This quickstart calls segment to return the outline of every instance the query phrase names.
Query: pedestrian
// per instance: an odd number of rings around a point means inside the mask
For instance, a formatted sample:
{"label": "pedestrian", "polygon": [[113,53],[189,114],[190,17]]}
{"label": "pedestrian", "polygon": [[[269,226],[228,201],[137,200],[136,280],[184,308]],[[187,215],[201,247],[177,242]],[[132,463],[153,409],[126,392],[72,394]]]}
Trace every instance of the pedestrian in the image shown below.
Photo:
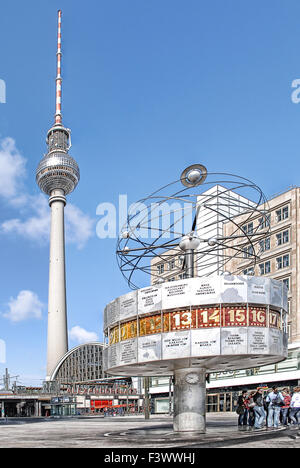
{"label": "pedestrian", "polygon": [[283,389],[282,393],[284,400],[284,406],[281,407],[281,419],[282,425],[287,426],[289,425],[289,416],[291,400],[291,397],[289,389],[285,388],[286,389]]}
{"label": "pedestrian", "polygon": [[264,407],[263,391],[262,388],[258,387],[256,392],[253,397],[253,400],[255,404],[254,408],[253,408],[255,416],[255,420],[254,425],[255,429],[260,429],[263,427],[263,423],[265,419],[266,415],[266,413]]}
{"label": "pedestrian", "polygon": [[298,424],[298,425],[300,429],[300,387],[295,387],[294,390],[291,400],[290,408],[290,418],[293,423],[294,424]]}
{"label": "pedestrian", "polygon": [[278,428],[280,423],[279,418],[280,420],[280,414],[281,408],[284,404],[284,399],[282,394],[279,390],[277,386],[273,386],[271,391],[268,395],[266,401],[269,402],[268,413],[268,423],[267,421],[268,428],[275,427],[273,428]]}
{"label": "pedestrian", "polygon": [[241,395],[238,398],[238,404],[237,409],[236,411],[239,417],[238,420],[238,426],[247,426],[248,415],[248,411],[246,407],[247,394],[247,390],[243,390]]}
{"label": "pedestrian", "polygon": [[267,389],[267,394],[266,392],[263,398],[263,404],[265,412],[266,421],[265,422],[267,428],[268,426],[268,421],[269,407],[270,403],[268,399],[268,395],[270,394],[271,390],[269,389]]}
{"label": "pedestrian", "polygon": [[254,427],[255,420],[255,416],[254,409],[256,405],[253,398],[256,392],[257,391],[251,391],[248,398],[246,399],[245,404],[246,407],[248,411],[248,423],[250,428]]}

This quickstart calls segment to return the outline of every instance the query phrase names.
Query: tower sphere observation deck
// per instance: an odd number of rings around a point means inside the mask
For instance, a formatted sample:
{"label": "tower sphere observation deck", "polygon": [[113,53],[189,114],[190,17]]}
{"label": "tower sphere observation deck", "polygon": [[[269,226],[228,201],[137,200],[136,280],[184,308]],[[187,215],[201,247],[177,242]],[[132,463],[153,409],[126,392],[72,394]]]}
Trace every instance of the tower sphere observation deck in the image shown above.
{"label": "tower sphere observation deck", "polygon": [[74,159],[68,154],[70,137],[70,130],[65,128],[62,126],[54,126],[48,131],[47,142],[49,149],[48,153],[43,157],[38,166],[36,173],[36,180],[39,187],[43,192],[50,196],[53,190],[62,189],[65,195],[67,195],[75,189],[79,181],[80,177],[79,167]]}

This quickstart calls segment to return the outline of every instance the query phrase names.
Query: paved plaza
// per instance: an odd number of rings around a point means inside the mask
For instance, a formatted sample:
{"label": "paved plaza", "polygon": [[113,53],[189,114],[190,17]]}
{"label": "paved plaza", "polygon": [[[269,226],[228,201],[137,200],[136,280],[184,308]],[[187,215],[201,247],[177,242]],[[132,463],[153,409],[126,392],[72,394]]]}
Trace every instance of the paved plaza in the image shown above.
{"label": "paved plaza", "polygon": [[200,448],[248,448],[252,447],[271,448],[300,448],[300,437],[298,428],[253,431],[248,429],[239,431],[236,424],[236,414],[208,414],[207,419],[207,430],[206,434],[191,435],[187,434],[183,436],[173,433],[172,418],[153,416],[146,422],[142,416],[118,417],[85,417],[58,419],[16,419],[0,420],[0,448],[96,448],[115,449],[119,448],[170,449],[190,449],[196,451]]}

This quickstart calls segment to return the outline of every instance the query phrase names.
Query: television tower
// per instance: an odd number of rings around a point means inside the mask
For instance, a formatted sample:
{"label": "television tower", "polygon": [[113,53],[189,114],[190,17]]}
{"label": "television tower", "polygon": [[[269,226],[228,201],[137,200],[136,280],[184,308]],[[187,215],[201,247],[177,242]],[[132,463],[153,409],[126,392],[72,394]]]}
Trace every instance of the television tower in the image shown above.
{"label": "television tower", "polygon": [[46,379],[50,381],[52,373],[60,359],[64,356],[68,349],[67,322],[66,291],[65,260],[64,208],[66,204],[66,196],[75,189],[79,181],[80,175],[79,168],[76,162],[68,153],[71,146],[71,131],[62,124],[61,104],[62,90],[61,61],[62,54],[61,45],[61,24],[62,14],[59,9],[58,17],[57,62],[56,91],[56,105],[55,122],[48,132],[46,141],[48,146],[48,152],[41,160],[36,171],[36,181],[40,189],[49,196],[49,204],[51,211],[50,256],[49,279],[48,314],[47,373]]}

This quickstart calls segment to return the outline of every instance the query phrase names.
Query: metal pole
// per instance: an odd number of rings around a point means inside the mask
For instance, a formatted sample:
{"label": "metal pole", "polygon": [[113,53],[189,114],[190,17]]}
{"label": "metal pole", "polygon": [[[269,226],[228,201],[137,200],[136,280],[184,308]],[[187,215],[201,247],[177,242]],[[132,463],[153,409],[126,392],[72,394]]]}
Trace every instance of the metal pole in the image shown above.
{"label": "metal pole", "polygon": [[169,379],[169,414],[171,417],[172,411],[172,376],[170,376]]}
{"label": "metal pole", "polygon": [[130,414],[129,413],[129,383],[127,383],[127,391],[126,406],[126,415]]}
{"label": "metal pole", "polygon": [[150,378],[148,377],[144,377],[144,388],[145,392],[144,403],[144,408],[145,420],[146,420],[150,419],[149,402],[149,396]]}
{"label": "metal pole", "polygon": [[8,372],[8,368],[6,368],[5,371],[5,376],[3,376],[4,378],[4,387],[5,391],[9,391],[10,377],[10,376]]}
{"label": "metal pole", "polygon": [[188,250],[187,249],[185,255],[186,261],[186,277],[189,278],[193,278],[194,276],[194,250],[192,249]]}

